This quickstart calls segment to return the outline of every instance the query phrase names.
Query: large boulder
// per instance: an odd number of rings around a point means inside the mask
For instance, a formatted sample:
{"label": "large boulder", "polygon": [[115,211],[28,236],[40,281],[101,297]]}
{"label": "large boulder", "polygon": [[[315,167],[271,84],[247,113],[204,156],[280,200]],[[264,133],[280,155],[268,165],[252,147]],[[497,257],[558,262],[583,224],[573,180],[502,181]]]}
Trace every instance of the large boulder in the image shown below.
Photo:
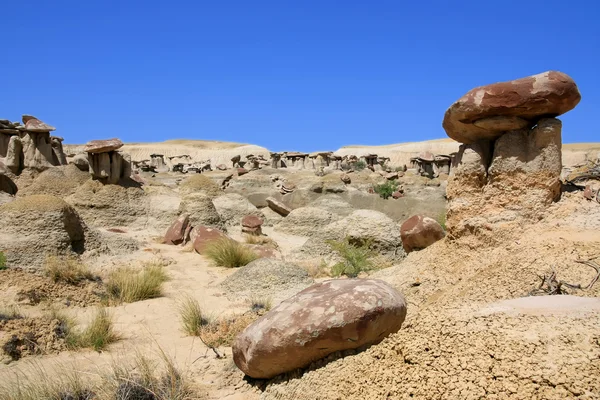
{"label": "large boulder", "polygon": [[409,253],[415,250],[424,249],[444,237],[445,233],[441,225],[435,220],[429,217],[422,215],[415,215],[404,222],[400,228],[401,236],[403,247],[406,253]]}
{"label": "large boulder", "polygon": [[210,196],[202,192],[197,192],[184,195],[179,206],[179,212],[189,214],[191,225],[195,227],[201,225],[216,228],[222,230],[226,230],[225,225],[216,209]]}
{"label": "large boulder", "polygon": [[288,216],[283,219],[273,227],[276,231],[288,234],[302,236],[313,236],[325,226],[337,220],[341,219],[341,217],[326,210],[321,208],[311,207],[301,207],[290,212]]}
{"label": "large boulder", "polygon": [[248,199],[241,195],[236,193],[227,193],[213,199],[213,203],[223,223],[229,226],[239,226],[242,220],[245,216],[252,215],[256,216],[260,218],[264,218],[262,212],[257,209]]}
{"label": "large boulder", "polygon": [[212,242],[217,240],[228,239],[228,236],[223,232],[218,229],[208,226],[198,225],[193,228],[190,233],[190,239],[195,251],[199,254],[203,254],[206,249],[206,246]]}
{"label": "large boulder", "polygon": [[272,197],[268,197],[266,200],[268,207],[282,216],[287,216],[292,210],[291,208],[287,206],[282,202]]}
{"label": "large boulder", "polygon": [[224,288],[229,298],[237,300],[241,298],[269,298],[276,302],[279,302],[295,294],[313,284],[314,281],[305,270],[295,264],[271,258],[261,258],[239,268],[221,283],[221,287]]}
{"label": "large boulder", "polygon": [[7,265],[11,267],[19,267],[30,270],[37,270],[41,268],[47,255],[60,254],[82,253],[85,249],[86,232],[87,228],[75,210],[63,200],[57,197],[48,195],[33,195],[20,198],[0,206],[0,250],[5,253],[7,260]]}
{"label": "large boulder", "polygon": [[254,378],[271,378],[279,374],[307,366],[311,363],[337,351],[352,349],[379,342],[389,335],[399,330],[406,316],[406,301],[402,295],[383,281],[371,280],[345,279],[347,280],[331,280],[313,285],[281,303],[265,315],[245,329],[236,339],[233,345],[233,355],[235,364],[247,375]]}
{"label": "large boulder", "polygon": [[575,82],[566,74],[556,71],[549,71],[543,73],[507,82],[501,82],[475,88],[471,90],[452,105],[446,112],[443,123],[444,128],[448,136],[461,143],[470,144],[482,140],[494,140],[508,131],[532,128],[538,120],[542,118],[559,116],[574,108],[580,102],[581,96]]}

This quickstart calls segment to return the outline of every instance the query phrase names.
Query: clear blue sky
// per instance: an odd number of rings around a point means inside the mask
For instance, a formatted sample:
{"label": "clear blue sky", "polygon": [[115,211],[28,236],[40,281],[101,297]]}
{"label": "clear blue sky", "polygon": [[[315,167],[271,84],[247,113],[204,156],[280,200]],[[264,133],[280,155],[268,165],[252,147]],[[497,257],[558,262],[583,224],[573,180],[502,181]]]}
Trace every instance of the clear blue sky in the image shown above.
{"label": "clear blue sky", "polygon": [[116,136],[127,142],[184,138],[247,142],[262,145],[274,150],[298,150],[335,149],[345,144],[385,144],[446,137],[440,123],[447,107],[473,86],[513,79],[553,69],[570,74],[578,84],[583,98],[577,108],[562,117],[564,142],[600,141],[597,119],[600,109],[600,2],[592,0],[423,1],[379,0],[214,1],[3,0],[0,28],[0,118],[19,119],[21,114],[30,113],[58,128],[56,133],[72,144]]}

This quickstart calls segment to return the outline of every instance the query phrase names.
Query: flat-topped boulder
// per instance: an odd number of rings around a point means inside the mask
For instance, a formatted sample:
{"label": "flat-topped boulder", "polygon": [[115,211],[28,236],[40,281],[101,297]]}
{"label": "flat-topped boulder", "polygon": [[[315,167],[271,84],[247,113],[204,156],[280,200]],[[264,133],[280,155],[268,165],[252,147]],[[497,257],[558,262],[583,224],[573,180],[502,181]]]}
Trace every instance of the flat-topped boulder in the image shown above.
{"label": "flat-topped boulder", "polygon": [[23,115],[24,130],[31,132],[50,132],[56,130],[56,128],[41,121],[33,116]]}
{"label": "flat-topped boulder", "polygon": [[548,71],[543,73],[507,82],[501,82],[475,88],[471,90],[449,107],[445,114],[443,126],[448,136],[459,142],[468,144],[483,140],[491,140],[501,136],[504,132],[532,127],[539,119],[559,116],[571,110],[579,103],[581,96],[574,80],[562,72],[554,71]]}
{"label": "flat-topped boulder", "polygon": [[113,139],[98,140],[94,140],[90,141],[85,145],[84,150],[85,152],[90,153],[98,154],[99,153],[105,153],[117,150],[123,146],[123,144],[121,140],[117,138],[111,138]]}

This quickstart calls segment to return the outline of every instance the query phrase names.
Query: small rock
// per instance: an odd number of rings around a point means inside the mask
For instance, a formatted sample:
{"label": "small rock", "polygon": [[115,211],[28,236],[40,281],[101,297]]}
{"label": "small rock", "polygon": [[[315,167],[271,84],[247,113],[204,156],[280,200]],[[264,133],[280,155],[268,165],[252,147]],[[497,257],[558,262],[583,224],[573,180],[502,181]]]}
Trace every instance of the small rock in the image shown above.
{"label": "small rock", "polygon": [[407,220],[402,224],[400,229],[402,242],[404,250],[408,253],[415,250],[424,249],[444,237],[445,233],[440,224],[434,219],[421,215],[415,215]]}
{"label": "small rock", "polygon": [[238,176],[241,176],[247,174],[249,171],[247,169],[243,168],[239,167],[241,168],[237,168],[237,172]]}
{"label": "small rock", "polygon": [[226,234],[217,229],[209,227],[203,226],[196,226],[190,234],[190,238],[193,238],[193,246],[195,250],[198,254],[202,254],[206,247],[206,245],[213,241],[229,237]]}
{"label": "small rock", "polygon": [[177,219],[168,229],[165,235],[164,240],[164,244],[174,245],[182,244],[185,240],[186,236],[185,234],[188,229],[189,223],[189,214],[183,214],[177,218]]}
{"label": "small rock", "polygon": [[266,200],[268,207],[272,209],[274,211],[283,216],[286,216],[293,210],[281,202],[277,200],[272,197],[268,197]]}
{"label": "small rock", "polygon": [[261,226],[262,228],[263,221],[261,218],[254,215],[246,215],[242,220],[242,232],[253,235],[260,236],[262,233]]}

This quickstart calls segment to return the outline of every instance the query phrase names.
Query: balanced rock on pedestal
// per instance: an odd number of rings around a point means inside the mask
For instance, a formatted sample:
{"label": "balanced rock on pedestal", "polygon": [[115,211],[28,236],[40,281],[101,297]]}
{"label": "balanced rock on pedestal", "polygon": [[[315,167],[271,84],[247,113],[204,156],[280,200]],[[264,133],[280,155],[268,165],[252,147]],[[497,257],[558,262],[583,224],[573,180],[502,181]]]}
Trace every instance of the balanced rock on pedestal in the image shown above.
{"label": "balanced rock on pedestal", "polygon": [[93,178],[109,184],[117,184],[121,178],[127,178],[131,176],[131,158],[129,154],[116,151],[124,145],[118,138],[105,140],[92,140],[85,145],[84,151],[88,153],[89,171]]}
{"label": "balanced rock on pedestal", "polygon": [[562,167],[561,152],[561,121],[553,117],[570,110],[579,102],[580,96],[577,87],[571,78],[560,72],[552,71],[510,82],[495,84],[473,89],[449,108],[445,116],[443,125],[449,137],[462,142],[456,161],[457,165],[448,183],[447,192],[448,204],[447,221],[448,235],[453,238],[487,233],[491,239],[499,229],[506,232],[528,221],[533,222],[541,219],[548,205],[560,197],[561,184],[559,179]]}

